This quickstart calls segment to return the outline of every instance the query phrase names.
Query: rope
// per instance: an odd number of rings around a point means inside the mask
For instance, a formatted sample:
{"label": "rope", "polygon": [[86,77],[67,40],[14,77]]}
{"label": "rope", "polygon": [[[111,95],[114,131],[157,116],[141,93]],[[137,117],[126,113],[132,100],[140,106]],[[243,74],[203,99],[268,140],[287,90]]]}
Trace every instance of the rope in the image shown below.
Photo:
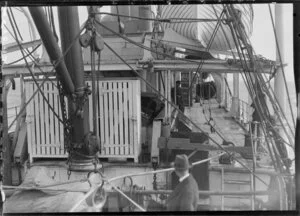
{"label": "rope", "polygon": [[4,190],[7,189],[7,190],[11,189],[20,190],[35,190],[52,191],[69,192],[83,192],[83,193],[87,191],[83,189],[84,190],[74,189],[75,190],[69,189],[62,189],[48,188],[32,187],[15,186],[4,185],[2,186]]}
{"label": "rope", "polygon": [[279,49],[279,45],[278,38],[276,33],[274,21],[271,9],[270,4],[268,4],[269,12],[272,23],[273,30],[275,38],[277,50],[279,56],[281,68],[282,68],[282,72],[284,80],[285,86],[285,91],[286,89],[289,105],[289,106],[293,121],[293,125],[295,129],[296,128],[295,121],[296,118],[294,116],[291,104],[290,96],[288,87],[287,86],[286,76],[284,70],[282,59],[281,53]]}
{"label": "rope", "polygon": [[[224,13],[224,9],[221,13],[219,19],[218,17],[218,21],[215,27],[211,37],[209,41],[208,45],[205,50],[207,52],[208,52],[210,48],[215,37],[218,30],[221,25],[221,19]],[[190,88],[189,86],[188,92],[190,92],[194,83],[195,78],[198,73],[199,75],[199,70],[201,70],[205,61],[206,60],[202,60],[199,65],[197,69],[196,68],[196,72],[191,81]],[[201,73],[200,74],[201,76]]]}
{"label": "rope", "polygon": [[[18,41],[18,36],[17,36],[15,27],[18,29],[17,26],[15,26],[13,24],[11,16],[13,17],[14,17],[14,15],[10,7],[10,13],[8,13],[8,16],[14,32],[15,34],[17,44],[18,42],[18,46],[19,46],[27,67],[31,75],[34,82],[38,88],[39,92],[40,90],[41,95],[48,106],[53,113],[58,119],[60,122],[64,123],[56,112],[52,106],[49,102],[49,101],[44,94],[44,93],[38,84],[38,83],[30,67],[29,66],[27,59],[26,60],[25,56],[22,45],[21,46],[19,39]],[[11,15],[10,14],[11,12]],[[16,22],[15,24],[16,25]]]}
{"label": "rope", "polygon": [[[279,115],[278,109],[276,106],[278,103],[278,101],[274,94],[274,93],[273,89],[271,89],[274,96],[275,100],[277,103],[275,103],[272,96],[269,91],[268,87],[266,87],[265,82],[262,80],[261,79],[263,79],[261,74],[259,73],[257,73],[255,77],[257,79],[259,78],[260,80],[257,80],[259,85],[262,90],[265,86],[267,95],[269,97],[272,103],[274,109],[279,118],[281,124],[283,125],[280,114]],[[284,131],[292,144],[292,140],[287,132],[286,128],[284,127],[283,126]],[[286,121],[287,121],[287,119],[280,106],[279,107],[281,113]],[[264,120],[270,124],[273,129],[275,129],[274,128],[271,122],[266,118]],[[250,80],[252,84],[252,86],[254,85],[252,79],[250,75]],[[288,125],[291,131],[293,135],[294,133],[289,124]],[[260,102],[259,105],[260,109],[265,109],[261,107],[261,106]],[[254,57],[253,62],[256,63],[256,59]],[[258,65],[261,70],[262,68],[260,64],[259,63]],[[253,101],[253,92],[251,96],[251,93],[250,95]],[[279,135],[280,137],[282,136],[275,131],[275,133]],[[243,34],[247,36],[248,41],[250,41],[246,34]],[[247,43],[251,46],[251,42]],[[291,145],[289,144],[283,140],[286,144]],[[243,54],[245,62],[245,56]],[[250,84],[248,82],[248,84],[250,88]],[[264,87],[261,87],[262,84],[263,86]],[[253,53],[255,54],[254,50]],[[256,107],[258,106],[256,105],[255,105]],[[264,107],[266,107],[265,105]],[[257,64],[256,65],[257,67]],[[254,93],[254,90],[253,91]]]}
{"label": "rope", "polygon": [[[153,171],[144,172],[138,173],[129,174],[116,177],[109,179],[104,179],[102,180],[109,184],[113,181],[127,177],[140,176],[145,175],[149,175],[157,173],[167,172],[172,171],[175,169],[173,168],[166,168],[168,169],[164,169]],[[74,212],[79,205],[84,201],[95,191],[103,184],[101,183],[96,186],[97,187],[92,188],[70,209],[70,212]],[[192,163],[192,165],[196,165],[207,162],[211,160],[224,154],[225,154],[224,152],[214,156],[213,156],[207,159]],[[111,185],[115,190],[116,188],[116,187],[112,185]],[[130,199],[129,201],[131,201]]]}
{"label": "rope", "polygon": [[[243,36],[246,34],[240,29],[237,30],[241,31],[239,33],[243,35],[240,35],[241,39],[245,41],[243,42],[247,44],[247,46],[246,47],[251,59],[253,63],[256,63],[255,58],[254,58],[249,50],[249,43],[248,45]],[[284,162],[282,163],[286,166],[288,173],[289,171],[289,167],[283,159],[281,160],[280,155],[277,149],[276,143],[274,144],[273,145],[274,149],[277,154],[274,156],[277,156],[277,161],[281,161]],[[263,119],[262,111],[259,110],[260,109],[262,109],[260,102],[261,101],[258,101],[259,105],[258,107],[256,101],[254,101],[255,105],[258,109],[258,115],[259,113],[260,118]],[[260,84],[258,78],[260,78],[262,77],[257,75],[255,78],[259,85]],[[235,12],[232,6],[231,10],[228,6],[229,11],[234,14]],[[256,87],[259,87],[262,92],[263,87],[259,86]],[[266,130],[264,127],[264,130],[263,130],[266,136]],[[283,170],[282,166],[281,165],[280,168],[282,172]],[[276,132],[275,130],[271,130],[272,133]],[[264,107],[266,107],[266,104],[264,104]],[[266,112],[269,112],[267,108]],[[269,92],[266,93],[269,95]],[[232,15],[233,17],[236,15]],[[275,142],[274,138],[273,141]],[[261,83],[264,84],[266,83]],[[238,21],[240,21],[239,19]],[[265,88],[265,85],[264,86]]]}
{"label": "rope", "polygon": [[[26,56],[20,58],[12,62],[5,64],[7,65],[11,65],[16,63],[24,59],[25,58],[30,57],[28,56],[32,56],[32,52],[33,53],[42,45],[40,44],[36,46],[33,50],[26,54]],[[6,28],[5,24],[4,25]]]}
{"label": "rope", "polygon": [[[131,18],[142,20],[154,21],[170,23],[178,23],[195,22],[213,22],[218,21],[217,19],[213,19],[199,18],[169,18],[165,19],[151,18],[139,17],[135,16],[123,15],[118,14],[120,13],[114,14],[116,13],[100,12],[94,12],[90,14],[95,14],[106,15],[122,17]],[[177,20],[184,20],[182,21],[176,21]],[[173,21],[174,19],[175,21]]]}
{"label": "rope", "polygon": [[126,41],[127,41],[141,48],[149,51],[155,53],[157,53],[163,56],[168,57],[172,59],[181,61],[186,62],[196,63],[199,64],[199,63],[200,62],[189,59],[183,59],[166,53],[160,52],[143,45],[143,44],[138,43],[123,35],[118,33],[112,29],[99,22],[100,21],[96,20],[94,21],[101,26],[114,34],[118,36]]}
{"label": "rope", "polygon": [[[200,128],[189,118],[170,101],[164,96],[154,87],[146,80],[133,68],[120,56],[105,42],[103,43],[122,61],[138,76],[139,76],[141,80],[142,80],[155,92],[163,98],[163,100],[170,104],[172,106],[176,109],[181,116],[186,118],[188,121],[192,123],[194,127],[198,129],[199,131],[204,132],[201,128]],[[218,147],[224,151],[229,154],[229,152],[225,149],[224,149],[222,145],[221,145],[211,137],[209,135],[208,138],[215,143]],[[242,163],[239,159],[235,158],[236,161],[240,164],[246,169],[250,172],[255,175],[247,166]],[[267,184],[267,183],[257,176],[257,178],[261,180],[266,186]],[[221,137],[220,133],[219,133],[216,131],[221,138],[225,141],[227,141],[222,137]]]}
{"label": "rope", "polygon": [[[78,33],[75,38],[74,40],[62,55],[56,62],[53,66],[53,68],[49,73],[49,74],[45,74],[45,78],[46,77],[43,82],[38,86],[41,87],[42,87],[46,81],[47,79],[50,75],[48,75],[55,71],[57,65],[62,61],[63,61],[65,56],[69,51],[72,47],[76,41],[77,37],[78,38],[85,28],[84,26]],[[14,120],[12,122],[8,128],[8,130],[12,127],[16,120],[20,117],[22,113],[26,108],[26,107],[38,92],[38,90],[36,90],[27,102],[26,102],[21,110]],[[40,70],[42,71],[41,67]]]}
{"label": "rope", "polygon": [[[248,89],[248,93],[249,92],[252,99],[253,101],[253,97],[254,97],[250,87],[249,80],[247,78],[247,74],[249,77],[249,74],[248,73],[244,73],[244,75],[246,78],[247,85]],[[238,44],[235,33],[232,26],[230,25],[229,25],[234,41],[237,48],[240,47]],[[276,168],[275,164],[276,164],[274,159],[272,154],[271,157],[275,170]],[[244,60],[243,59],[242,57],[239,49],[237,49],[240,60]],[[269,150],[271,153],[270,146],[269,141],[268,143],[267,141]],[[235,55],[232,56],[235,58]],[[223,7],[225,8],[224,4]],[[227,13],[226,15],[228,16]],[[246,66],[247,68],[247,65]],[[245,82],[245,79],[244,80]]]}
{"label": "rope", "polygon": [[[56,86],[54,82],[50,79],[49,79],[49,75],[47,75],[47,73],[42,71],[41,67],[38,65],[38,61],[37,58],[35,58],[32,54],[33,50],[32,52],[28,51],[28,49],[24,49],[26,50],[22,49],[30,56],[28,57],[32,57],[30,59],[32,60],[36,67],[38,67],[38,68],[41,72],[45,74],[44,77],[45,75],[45,79],[49,80],[51,83]],[[13,38],[14,39],[16,40],[15,36],[11,33],[7,26],[4,23],[4,26],[8,31]],[[24,59],[24,57],[21,58]]]}
{"label": "rope", "polygon": [[[109,183],[112,187],[112,188],[122,195],[124,197],[139,209],[143,212],[146,212],[146,210],[144,209],[129,197],[124,193],[116,187],[113,185]],[[72,210],[71,211],[72,213]]]}

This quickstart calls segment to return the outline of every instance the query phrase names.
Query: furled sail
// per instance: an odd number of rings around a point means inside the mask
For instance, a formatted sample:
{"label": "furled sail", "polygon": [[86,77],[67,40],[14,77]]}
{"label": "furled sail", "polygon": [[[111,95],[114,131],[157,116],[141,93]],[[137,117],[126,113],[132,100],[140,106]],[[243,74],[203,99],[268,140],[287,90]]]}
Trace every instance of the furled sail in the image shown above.
{"label": "furled sail", "polygon": [[[195,19],[218,19],[223,9],[223,5],[193,5],[189,4],[187,5],[166,5],[162,6],[161,18],[166,19],[174,18]],[[198,41],[205,47],[207,47],[214,30],[217,23],[216,21],[201,22],[182,22],[182,19],[181,22],[162,23],[162,27],[164,31],[169,28],[170,28],[179,34],[189,39]],[[229,27],[223,21],[221,26],[218,30],[210,48],[215,50],[226,51],[235,48],[234,42]],[[240,4],[238,5],[234,5],[236,10],[240,13],[242,22],[245,28],[246,34],[250,36],[252,32],[253,16],[253,10],[252,5],[246,4]],[[222,19],[227,18],[225,14]]]}

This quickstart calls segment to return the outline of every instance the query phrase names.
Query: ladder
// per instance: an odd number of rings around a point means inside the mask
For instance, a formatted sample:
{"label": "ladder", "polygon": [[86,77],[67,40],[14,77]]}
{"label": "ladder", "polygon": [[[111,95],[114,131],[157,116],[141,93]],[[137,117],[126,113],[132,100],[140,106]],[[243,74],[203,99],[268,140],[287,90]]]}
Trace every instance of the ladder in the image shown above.
{"label": "ladder", "polygon": [[[255,195],[221,195],[221,210],[255,210]],[[245,180],[230,178],[224,174],[224,168],[222,168],[221,171],[221,191],[225,193],[225,188],[228,187],[237,186],[240,190],[240,186],[244,187],[245,189],[245,186],[249,186],[250,190],[250,191],[254,192],[254,179],[251,173],[247,174],[243,174],[245,175],[249,175],[249,180]],[[232,207],[226,205],[225,202],[228,201],[235,201],[240,203],[236,206]],[[249,204],[245,203],[246,201],[250,201],[250,203],[251,209],[247,209],[243,207],[244,204],[246,208]]]}

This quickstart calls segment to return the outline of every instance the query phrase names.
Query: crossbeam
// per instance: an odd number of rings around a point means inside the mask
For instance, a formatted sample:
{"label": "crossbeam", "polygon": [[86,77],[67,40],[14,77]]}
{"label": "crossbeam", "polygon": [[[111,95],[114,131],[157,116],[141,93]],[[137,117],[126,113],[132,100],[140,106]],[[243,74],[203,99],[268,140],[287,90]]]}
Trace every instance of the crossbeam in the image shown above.
{"label": "crossbeam", "polygon": [[[190,139],[184,138],[170,138],[160,137],[158,140],[158,147],[161,149],[167,148],[168,149],[175,149],[190,150],[209,151],[218,151],[222,150],[217,146],[209,144],[197,143],[192,143],[191,144]],[[231,152],[244,153],[252,153],[252,148],[250,147],[242,147],[238,146],[234,147],[230,146],[223,146],[224,149]]]}
{"label": "crossbeam", "polygon": [[[195,70],[199,67],[198,61],[191,62],[187,62],[178,60],[154,60],[151,64],[152,69],[156,72],[161,71],[163,72],[169,70],[174,71],[188,71]],[[231,65],[228,61],[222,60],[206,60],[202,68],[203,71],[214,73],[241,73],[242,67],[237,63]],[[25,76],[30,74],[28,70],[24,64],[17,65],[3,65],[2,70],[4,76],[20,76],[21,74]],[[127,71],[131,69],[123,63],[107,63],[103,62],[100,68],[100,72],[121,71]],[[43,75],[42,71],[46,72],[50,72],[53,68],[52,63],[43,63],[45,64],[33,65],[32,70],[36,75]],[[128,61],[129,65],[136,70],[140,71],[148,67],[150,63],[147,61],[136,61]],[[272,66],[262,65],[263,69],[263,73],[272,73]],[[91,71],[91,64],[84,64],[84,71]],[[37,67],[38,65],[41,70]]]}
{"label": "crossbeam", "polygon": [[[150,65],[152,66],[154,71],[156,72],[160,71],[164,72],[165,71],[170,70],[174,72],[179,71],[189,71],[194,70],[196,71],[199,66],[201,61],[197,60],[193,60],[193,62],[189,62],[182,60],[155,60],[150,62],[148,61],[139,61],[139,65]],[[214,59],[216,60],[205,60],[203,65],[202,67],[202,71],[204,71],[212,73],[241,73],[243,70],[242,66],[239,62],[235,63],[230,61],[224,60]],[[270,74],[276,69],[273,65],[261,63],[259,63],[262,69],[262,73],[265,73]],[[254,71],[249,71],[252,72]]]}

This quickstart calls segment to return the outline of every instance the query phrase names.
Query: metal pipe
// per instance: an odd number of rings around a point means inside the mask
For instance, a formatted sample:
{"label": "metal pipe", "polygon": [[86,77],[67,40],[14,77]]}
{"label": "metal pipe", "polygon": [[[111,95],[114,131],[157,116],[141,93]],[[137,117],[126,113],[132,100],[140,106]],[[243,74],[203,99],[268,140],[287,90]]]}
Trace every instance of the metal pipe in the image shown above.
{"label": "metal pipe", "polygon": [[82,51],[81,47],[79,43],[79,38],[75,38],[80,28],[79,23],[78,12],[78,8],[75,6],[66,6],[64,7],[58,7],[58,15],[60,28],[61,40],[62,50],[66,50],[75,39],[76,41],[69,51],[65,56],[66,65],[74,83],[75,88],[75,92],[82,91],[85,85],[84,80],[84,75],[83,70],[84,72],[82,56]]}
{"label": "metal pipe", "polygon": [[[78,143],[82,143],[84,137],[89,131],[89,113],[88,102],[84,102],[82,97],[85,93],[85,86],[84,71],[82,55],[82,50],[79,42],[79,38],[77,36],[79,28],[80,30],[79,21],[78,10],[77,6],[66,6],[62,7],[58,7],[58,14],[60,29],[62,50],[65,52],[70,45],[74,43],[70,50],[64,57],[65,62],[74,84],[75,92],[77,98],[81,100],[84,104],[82,108],[82,113],[81,117],[74,118],[72,123],[73,125],[72,142]],[[71,116],[75,112],[78,106],[82,104],[77,104],[69,103],[70,111]]]}
{"label": "metal pipe", "polygon": [[[51,60],[55,62],[56,61],[57,61],[62,57],[62,53],[56,41],[52,32],[49,24],[42,8],[43,7],[29,7],[29,10],[42,40]],[[62,84],[65,90],[68,94],[72,94],[75,90],[72,79],[71,78],[64,61],[60,61],[56,67],[56,70],[59,75],[59,79],[61,79]]]}

